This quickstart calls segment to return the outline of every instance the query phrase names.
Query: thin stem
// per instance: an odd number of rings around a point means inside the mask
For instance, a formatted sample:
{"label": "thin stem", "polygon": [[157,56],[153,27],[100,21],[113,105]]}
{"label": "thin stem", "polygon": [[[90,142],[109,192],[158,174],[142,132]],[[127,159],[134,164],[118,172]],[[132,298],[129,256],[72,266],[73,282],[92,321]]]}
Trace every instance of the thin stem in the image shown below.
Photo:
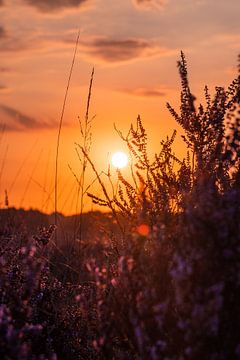
{"label": "thin stem", "polygon": [[[91,137],[90,132],[89,134],[91,127],[91,119],[89,122],[89,112],[91,100],[92,90],[94,75],[94,67],[93,67],[91,75],[88,93],[87,105],[86,109],[84,126],[84,130],[82,131],[83,137],[83,148],[86,153],[89,153],[91,142],[90,144]],[[81,175],[78,188],[78,191],[77,200],[80,192],[80,208],[79,229],[79,240],[80,240],[79,244],[81,245],[82,237],[82,218],[84,207],[83,201],[85,192],[84,186],[85,182],[85,175],[87,163],[85,154],[84,156],[83,154],[82,164],[82,168]]]}
{"label": "thin stem", "polygon": [[[58,208],[57,204],[58,196],[58,167],[59,149],[60,139],[62,126],[65,110],[68,93],[71,79],[75,62],[77,50],[79,42],[80,35],[80,31],[79,29],[75,45],[74,53],[71,65],[65,93],[63,105],[59,124],[57,142],[56,154],[55,169],[55,225],[57,225],[57,212]],[[57,232],[54,233],[57,234]]]}
{"label": "thin stem", "polygon": [[105,186],[102,181],[99,174],[96,169],[93,163],[86,152],[85,151],[82,146],[79,146],[81,149],[84,155],[91,166],[93,171],[96,175],[98,181],[103,191],[103,192],[108,204],[108,206],[112,212],[113,215],[121,231],[122,235],[124,235],[124,231],[122,226],[118,218],[117,212],[116,211],[112,204],[112,202],[109,196]]}

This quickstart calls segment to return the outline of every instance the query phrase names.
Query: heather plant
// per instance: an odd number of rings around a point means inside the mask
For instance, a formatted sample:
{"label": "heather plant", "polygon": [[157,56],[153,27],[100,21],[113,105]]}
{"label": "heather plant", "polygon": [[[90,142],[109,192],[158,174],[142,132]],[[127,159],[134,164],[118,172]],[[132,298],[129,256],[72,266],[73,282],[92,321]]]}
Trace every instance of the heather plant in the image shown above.
{"label": "heather plant", "polygon": [[26,239],[24,247],[15,235],[11,237],[1,236],[0,269],[0,297],[1,301],[0,312],[0,359],[18,359],[22,360],[35,359],[77,359],[94,358],[95,351],[92,343],[95,314],[95,285],[90,281],[76,285],[58,280],[53,271],[51,258],[52,246],[56,245],[52,239],[55,229],[54,225],[47,228],[39,229],[38,233],[30,239]]}
{"label": "heather plant", "polygon": [[32,358],[41,359],[47,356],[50,359],[55,359],[56,357],[50,343],[44,343],[43,339],[46,328],[44,323],[38,321],[36,315],[38,311],[38,304],[43,293],[40,287],[44,284],[41,280],[43,274],[47,271],[45,262],[37,254],[39,251],[34,243],[28,242],[23,246],[16,235],[7,236],[5,235],[1,237],[1,248],[0,259],[1,263],[0,272],[0,289],[1,307],[0,314],[1,318],[0,323],[0,331],[1,335],[0,340],[0,354],[2,359],[27,359]]}
{"label": "heather plant", "polygon": [[[133,186],[118,170],[119,186],[117,194],[112,200],[101,182],[105,199],[89,194],[98,205],[109,206],[122,221],[124,229],[123,246],[119,245],[120,255],[118,262],[112,269],[112,280],[103,286],[112,288],[111,295],[101,301],[100,312],[101,334],[105,333],[102,351],[110,357],[114,357],[117,341],[120,348],[126,350],[130,358],[173,359],[222,359],[239,357],[239,342],[236,334],[240,315],[238,305],[240,299],[239,278],[239,206],[240,202],[239,181],[239,107],[240,79],[239,75],[226,90],[217,86],[215,95],[212,99],[205,86],[206,108],[201,105],[197,109],[188,83],[187,68],[185,57],[183,53],[178,64],[182,85],[180,115],[168,103],[167,105],[172,115],[185,131],[183,138],[189,150],[187,158],[180,161],[172,152],[171,147],[176,134],[161,143],[162,149],[151,163],[147,153],[147,136],[140,117],[138,117],[136,130],[132,125],[126,137],[119,132],[122,139],[127,143],[132,159]],[[119,353],[119,358],[127,358],[125,353]]]}

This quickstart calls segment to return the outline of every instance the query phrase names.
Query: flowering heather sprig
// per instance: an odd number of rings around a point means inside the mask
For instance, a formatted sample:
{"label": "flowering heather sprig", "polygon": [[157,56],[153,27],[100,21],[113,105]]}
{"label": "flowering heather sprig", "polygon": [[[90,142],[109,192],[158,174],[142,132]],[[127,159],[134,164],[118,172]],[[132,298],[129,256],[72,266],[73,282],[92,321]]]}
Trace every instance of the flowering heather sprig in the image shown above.
{"label": "flowering heather sprig", "polygon": [[48,228],[44,227],[40,228],[37,235],[34,235],[33,238],[36,242],[40,245],[40,244],[44,246],[48,244],[52,237],[52,236],[56,229],[56,225],[50,225]]}

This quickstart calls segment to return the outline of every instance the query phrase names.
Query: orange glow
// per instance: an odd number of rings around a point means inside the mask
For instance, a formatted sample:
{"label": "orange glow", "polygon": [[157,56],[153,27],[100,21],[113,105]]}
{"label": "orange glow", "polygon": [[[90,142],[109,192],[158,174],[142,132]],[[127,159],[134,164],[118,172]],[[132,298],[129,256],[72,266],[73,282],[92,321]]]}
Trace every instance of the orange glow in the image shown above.
{"label": "orange glow", "polygon": [[[89,112],[89,119],[93,118],[90,157],[99,172],[107,172],[110,154],[124,147],[123,142],[114,130],[114,122],[123,135],[127,135],[130,126],[140,114],[148,135],[148,151],[152,156],[159,151],[159,143],[176,128],[178,132],[173,151],[181,157],[186,153],[181,140],[181,129],[169,114],[165,105],[168,100],[178,110],[180,85],[176,65],[181,49],[186,52],[193,94],[201,101],[205,83],[212,89],[217,85],[224,86],[232,80],[234,67],[237,59],[240,28],[236,0],[230,0],[218,7],[208,0],[179,5],[178,0],[164,1],[159,9],[144,6],[144,0],[141,6],[132,0],[116,1],[80,1],[74,7],[70,1],[61,2],[19,1],[13,6],[11,1],[7,0],[0,4],[1,23],[0,30],[1,73],[0,90],[0,123],[6,127],[0,133],[0,207],[4,204],[5,189],[9,197],[9,206],[35,208],[49,213],[54,211],[54,173],[57,133],[61,109],[79,25],[81,33],[77,56],[69,89],[60,142],[59,161],[59,211],[65,214],[74,214],[79,208],[77,179],[79,179],[81,168],[75,144],[84,144],[78,118],[84,122],[91,69],[95,65],[95,74]],[[88,165],[85,179],[86,187],[93,183],[89,191],[101,197],[101,188],[95,180],[95,176]],[[95,209],[94,204],[85,196],[84,201],[84,211]],[[126,166],[126,176],[131,177]],[[175,28],[168,31],[173,23]]]}
{"label": "orange glow", "polygon": [[148,236],[150,232],[150,229],[148,225],[146,224],[142,224],[138,226],[137,229],[138,234],[142,236]]}

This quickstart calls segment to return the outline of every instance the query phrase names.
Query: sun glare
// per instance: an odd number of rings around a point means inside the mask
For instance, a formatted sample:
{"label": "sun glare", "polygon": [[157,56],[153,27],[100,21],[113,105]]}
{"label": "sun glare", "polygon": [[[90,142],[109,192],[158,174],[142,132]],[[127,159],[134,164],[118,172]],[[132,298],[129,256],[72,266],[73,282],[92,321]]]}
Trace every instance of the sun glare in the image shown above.
{"label": "sun glare", "polygon": [[128,162],[128,157],[126,153],[122,152],[117,152],[112,155],[112,165],[117,168],[123,168],[127,166]]}

